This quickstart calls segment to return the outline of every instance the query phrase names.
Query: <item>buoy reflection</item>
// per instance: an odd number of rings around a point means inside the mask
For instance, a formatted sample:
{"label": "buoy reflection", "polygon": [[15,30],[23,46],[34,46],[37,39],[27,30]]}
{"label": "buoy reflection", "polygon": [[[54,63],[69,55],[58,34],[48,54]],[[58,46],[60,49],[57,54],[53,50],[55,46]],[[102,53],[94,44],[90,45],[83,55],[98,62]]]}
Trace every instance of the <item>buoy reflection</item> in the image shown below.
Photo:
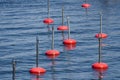
{"label": "buoy reflection", "polygon": [[74,50],[76,48],[76,44],[68,44],[64,45],[65,50]]}
{"label": "buoy reflection", "polygon": [[43,79],[39,77],[41,76],[36,75],[38,76],[33,76],[31,80],[43,80]]}
{"label": "buoy reflection", "polygon": [[52,60],[51,64],[52,63],[51,67],[52,73],[51,72],[52,78],[52,80],[56,80],[55,75],[55,60],[53,58]]}
{"label": "buoy reflection", "polygon": [[105,69],[94,69],[96,76],[97,74],[98,80],[103,80],[104,76],[105,76],[105,72],[108,70]]}

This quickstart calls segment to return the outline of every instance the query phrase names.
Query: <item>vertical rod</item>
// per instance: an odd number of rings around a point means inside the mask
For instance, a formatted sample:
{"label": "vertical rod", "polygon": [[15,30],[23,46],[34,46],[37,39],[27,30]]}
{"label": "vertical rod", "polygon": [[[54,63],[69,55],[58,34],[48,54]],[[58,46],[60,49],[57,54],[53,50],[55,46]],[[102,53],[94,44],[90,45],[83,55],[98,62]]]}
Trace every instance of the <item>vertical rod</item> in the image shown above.
{"label": "vertical rod", "polygon": [[101,56],[102,58],[101,51],[102,48],[101,45],[102,38],[98,38],[99,44],[99,51],[98,49],[99,56],[98,61],[100,64],[101,60]]}
{"label": "vertical rod", "polygon": [[13,70],[12,75],[12,79],[15,80],[15,75],[16,67],[16,63],[14,59],[12,61],[12,66]]}
{"label": "vertical rod", "polygon": [[50,16],[50,1],[48,0],[47,4],[48,8],[48,19]]}
{"label": "vertical rod", "polygon": [[36,67],[38,67],[39,59],[38,61],[39,53],[39,48],[38,50],[39,45],[38,47],[39,43],[38,36],[36,38]]}
{"label": "vertical rod", "polygon": [[100,33],[102,33],[102,12],[100,12]]}
{"label": "vertical rod", "polygon": [[52,28],[52,44],[51,48],[54,49],[54,25]]}
{"label": "vertical rod", "polygon": [[62,8],[62,25],[64,25],[64,5]]}
{"label": "vertical rod", "polygon": [[[62,25],[64,25],[64,6],[62,6]],[[63,41],[64,39],[64,31],[62,31]]]}
{"label": "vertical rod", "polygon": [[69,28],[68,31],[68,40],[70,37],[70,24],[69,17],[67,17],[67,24]]}

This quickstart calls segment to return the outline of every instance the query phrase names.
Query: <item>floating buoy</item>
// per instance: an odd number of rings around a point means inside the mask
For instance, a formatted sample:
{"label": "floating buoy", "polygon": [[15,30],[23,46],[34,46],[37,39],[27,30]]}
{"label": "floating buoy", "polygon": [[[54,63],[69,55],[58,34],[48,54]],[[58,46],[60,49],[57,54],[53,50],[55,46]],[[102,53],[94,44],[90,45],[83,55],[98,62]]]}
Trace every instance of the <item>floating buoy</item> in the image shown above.
{"label": "floating buoy", "polygon": [[93,64],[92,67],[93,69],[98,70],[107,70],[108,69],[108,65],[105,63],[101,62],[97,62]]}
{"label": "floating buoy", "polygon": [[108,37],[108,35],[104,33],[99,33],[95,35],[96,38],[100,38],[104,39]]}
{"label": "floating buoy", "polygon": [[64,7],[62,7],[62,25],[57,28],[57,30],[63,31],[68,30],[68,26],[65,26],[64,23]]}
{"label": "floating buoy", "polygon": [[108,35],[102,32],[102,13],[100,13],[100,32],[94,36],[97,38],[101,38],[104,39],[108,37]]}
{"label": "floating buoy", "polygon": [[60,26],[56,29],[62,31],[68,30],[68,26],[67,26],[61,25],[63,26]]}
{"label": "floating buoy", "polygon": [[81,5],[83,8],[89,8],[91,5],[87,3],[85,3]]}
{"label": "floating buoy", "polygon": [[45,54],[47,55],[45,56],[48,56],[50,58],[57,58],[55,57],[59,56],[60,52],[57,50],[47,50]]}
{"label": "floating buoy", "polygon": [[54,20],[51,18],[50,17],[50,10],[49,12],[50,8],[50,1],[49,0],[47,1],[48,11],[48,18],[44,19],[43,22],[44,23],[48,25],[52,24],[53,22],[54,24]]}
{"label": "floating buoy", "polygon": [[38,75],[40,76],[44,74],[46,71],[44,68],[40,67],[38,67],[38,60],[39,62],[38,58],[39,52],[38,47],[39,41],[37,36],[36,39],[36,67],[31,68],[29,71],[31,74]]}
{"label": "floating buoy", "polygon": [[86,12],[86,16],[88,13],[88,9],[91,5],[89,3],[88,4],[86,0],[84,1],[86,2],[82,4],[81,7],[85,8]]}
{"label": "floating buoy", "polygon": [[68,39],[63,40],[63,44],[65,45],[69,45],[72,44],[74,45],[78,42],[74,39],[71,39],[70,36],[70,30],[69,19],[67,17],[68,28],[69,26],[68,33]]}
{"label": "floating buoy", "polygon": [[63,42],[63,44],[68,45],[72,44],[75,45],[77,43],[76,40],[72,39],[65,39]]}
{"label": "floating buoy", "polygon": [[44,23],[48,25],[52,24],[53,22],[54,24],[54,20],[51,18],[47,18],[43,20]]}
{"label": "floating buoy", "polygon": [[33,67],[35,68],[31,68],[29,72],[32,74],[37,75],[43,75],[46,71],[44,68],[40,67]]}
{"label": "floating buoy", "polygon": [[45,53],[45,55],[49,58],[53,58],[51,59],[58,57],[58,55],[61,53],[59,51],[54,49],[54,27],[52,27],[52,43],[51,50],[47,50]]}
{"label": "floating buoy", "polygon": [[58,26],[57,30],[62,31],[62,36],[64,41],[64,31],[68,30],[68,26],[65,26],[64,23],[64,7],[62,7],[62,25],[60,26]]}

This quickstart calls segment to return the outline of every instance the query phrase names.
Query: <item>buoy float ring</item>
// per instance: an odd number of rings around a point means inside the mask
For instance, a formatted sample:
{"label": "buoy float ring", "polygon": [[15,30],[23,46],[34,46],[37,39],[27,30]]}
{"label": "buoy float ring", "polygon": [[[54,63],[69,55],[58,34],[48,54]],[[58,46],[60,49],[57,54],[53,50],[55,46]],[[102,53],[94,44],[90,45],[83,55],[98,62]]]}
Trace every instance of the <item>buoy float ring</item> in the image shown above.
{"label": "buoy float ring", "polygon": [[68,30],[68,26],[66,26],[62,25],[64,26],[60,26],[56,29],[59,30],[63,31]]}
{"label": "buoy float ring", "polygon": [[108,69],[108,65],[105,63],[101,62],[97,62],[93,64],[92,67],[94,70],[100,71],[104,71]]}
{"label": "buoy float ring", "polygon": [[42,75],[47,71],[43,68],[39,67],[33,67],[35,68],[31,68],[29,72],[32,74],[37,75]]}
{"label": "buoy float ring", "polygon": [[99,33],[95,35],[96,38],[100,38],[104,39],[108,37],[108,35],[104,33]]}
{"label": "buoy float ring", "polygon": [[65,39],[63,42],[63,44],[67,45],[71,44],[75,45],[77,43],[76,40],[72,39]]}
{"label": "buoy float ring", "polygon": [[43,20],[44,23],[48,25],[53,23],[55,21],[51,18],[47,18]]}
{"label": "buoy float ring", "polygon": [[51,58],[55,58],[61,53],[57,50],[47,50],[45,54],[46,54],[47,57]]}
{"label": "buoy float ring", "polygon": [[87,3],[85,3],[81,5],[83,6],[81,7],[85,8],[89,8],[91,5]]}

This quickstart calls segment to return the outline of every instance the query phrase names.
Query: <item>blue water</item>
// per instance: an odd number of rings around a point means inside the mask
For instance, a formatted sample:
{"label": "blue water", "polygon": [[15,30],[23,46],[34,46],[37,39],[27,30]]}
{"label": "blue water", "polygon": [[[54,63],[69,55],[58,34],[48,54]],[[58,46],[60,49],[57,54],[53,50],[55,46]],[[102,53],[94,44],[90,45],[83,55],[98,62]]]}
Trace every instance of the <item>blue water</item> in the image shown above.
{"label": "blue water", "polygon": [[[50,0],[50,17],[54,19],[55,21],[54,25],[55,29],[55,49],[59,50],[61,54],[54,61],[55,64],[53,66],[51,59],[47,58],[45,55],[46,50],[50,49],[51,47],[51,38],[52,32],[48,32],[47,25],[44,24],[43,21],[47,16],[47,0],[0,0],[0,80],[12,80],[12,66],[11,62],[13,58],[15,59],[17,63],[16,68],[16,80],[35,80],[35,76],[29,74],[30,67],[31,68],[35,66],[35,55],[36,51],[35,50],[36,36],[38,36],[40,41],[39,46],[39,66],[45,68],[47,71],[44,76],[40,76],[40,80],[119,80],[120,78],[120,63],[119,65],[120,57],[120,45],[119,47],[120,41],[120,9],[120,0],[88,0],[88,3],[92,4],[91,5],[91,7],[87,10],[87,14],[86,15],[86,10],[81,7],[81,4],[83,4],[84,0]],[[109,65],[109,69],[103,74],[103,79],[98,79],[98,73],[94,71],[91,69],[91,65],[96,62],[97,62],[98,58],[98,41],[94,36],[95,34],[99,32],[100,21],[99,12],[103,11],[101,12],[103,12],[103,32],[108,34],[108,38],[104,39],[103,44],[107,45],[102,48],[102,61],[108,64]],[[71,33],[70,37],[78,41],[75,49],[73,50],[68,51],[64,49],[64,47],[62,43],[62,39],[61,32],[57,31],[57,27],[62,24],[61,23],[61,9],[63,4],[64,6],[64,12],[65,16],[69,16],[70,17],[70,21]],[[65,37],[67,37],[67,32],[65,32]],[[65,19],[65,25],[66,23],[66,17]]]}

